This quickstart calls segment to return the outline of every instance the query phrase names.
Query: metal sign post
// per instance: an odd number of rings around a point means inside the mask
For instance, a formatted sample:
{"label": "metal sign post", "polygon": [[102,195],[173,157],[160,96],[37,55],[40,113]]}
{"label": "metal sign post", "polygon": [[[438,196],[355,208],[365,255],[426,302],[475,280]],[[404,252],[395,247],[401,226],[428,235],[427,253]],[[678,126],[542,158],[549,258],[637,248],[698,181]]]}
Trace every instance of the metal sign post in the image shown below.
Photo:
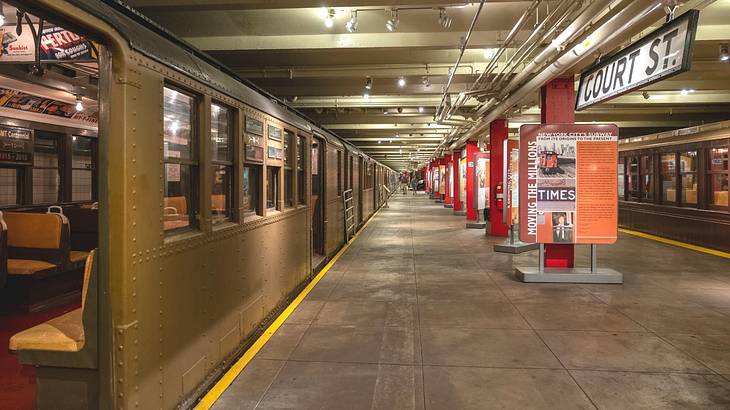
{"label": "metal sign post", "polygon": [[539,246],[538,267],[516,267],[515,269],[518,279],[524,282],[535,283],[580,283],[603,284],[623,284],[623,276],[621,273],[609,268],[598,268],[598,258],[597,244],[591,244],[590,268],[545,268],[545,245],[540,242]]}

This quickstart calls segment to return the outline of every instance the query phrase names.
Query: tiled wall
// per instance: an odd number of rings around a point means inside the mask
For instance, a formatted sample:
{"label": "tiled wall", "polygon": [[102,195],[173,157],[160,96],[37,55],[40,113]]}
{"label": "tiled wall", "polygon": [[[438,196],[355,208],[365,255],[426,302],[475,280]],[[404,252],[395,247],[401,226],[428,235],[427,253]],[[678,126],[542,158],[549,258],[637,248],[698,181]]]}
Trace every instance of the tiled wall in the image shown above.
{"label": "tiled wall", "polygon": [[17,204],[16,190],[17,170],[13,168],[0,168],[0,206],[13,205]]}
{"label": "tiled wall", "polygon": [[57,166],[57,158],[55,154],[36,151],[34,155],[34,167],[39,167],[33,169],[33,203],[37,204],[44,203],[56,203],[58,199],[59,178]]}
{"label": "tiled wall", "polygon": [[88,201],[92,199],[92,170],[82,170],[74,169],[72,172],[72,201]]}

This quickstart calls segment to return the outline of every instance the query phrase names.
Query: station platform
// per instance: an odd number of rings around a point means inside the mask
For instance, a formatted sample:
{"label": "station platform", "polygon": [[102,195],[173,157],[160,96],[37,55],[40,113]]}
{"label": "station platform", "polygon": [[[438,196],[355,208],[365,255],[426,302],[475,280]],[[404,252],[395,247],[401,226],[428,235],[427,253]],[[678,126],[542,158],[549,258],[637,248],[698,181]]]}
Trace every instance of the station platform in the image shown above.
{"label": "station platform", "polygon": [[[730,260],[626,234],[613,246],[600,246],[600,264],[624,273],[624,285],[526,284],[516,281],[513,265],[537,265],[536,251],[516,256],[494,253],[492,245],[504,239],[485,236],[483,230],[464,230],[464,220],[421,194],[415,196],[393,195],[388,209],[382,209],[266,344],[215,402],[213,409],[280,408],[421,409],[515,408],[606,409],[651,408],[730,408]],[[588,248],[577,248],[577,265],[589,264]]]}

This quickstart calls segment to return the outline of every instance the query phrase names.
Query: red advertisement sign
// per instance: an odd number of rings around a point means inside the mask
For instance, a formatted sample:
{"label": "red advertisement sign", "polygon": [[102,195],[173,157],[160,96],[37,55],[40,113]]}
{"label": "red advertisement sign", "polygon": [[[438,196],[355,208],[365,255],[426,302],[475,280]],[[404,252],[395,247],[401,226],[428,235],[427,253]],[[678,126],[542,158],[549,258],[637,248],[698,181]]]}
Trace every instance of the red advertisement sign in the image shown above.
{"label": "red advertisement sign", "polygon": [[520,131],[519,166],[520,240],[527,243],[611,244],[617,240],[618,203],[617,198],[618,126],[606,124],[536,124],[521,126]]}

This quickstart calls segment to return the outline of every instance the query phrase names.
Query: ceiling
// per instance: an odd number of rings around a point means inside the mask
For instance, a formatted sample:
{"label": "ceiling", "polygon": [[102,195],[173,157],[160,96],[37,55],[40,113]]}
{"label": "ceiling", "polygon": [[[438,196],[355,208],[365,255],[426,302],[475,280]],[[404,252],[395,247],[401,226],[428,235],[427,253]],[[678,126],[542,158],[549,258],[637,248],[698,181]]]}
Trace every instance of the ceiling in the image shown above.
{"label": "ceiling", "polygon": [[[481,102],[474,98],[467,99],[453,111],[453,121],[434,121],[435,116],[465,36],[479,7],[479,2],[416,0],[401,0],[396,3],[379,0],[280,0],[276,1],[252,0],[128,0],[129,4],[187,41],[208,52],[238,73],[290,103],[369,154],[396,169],[402,169],[431,157],[444,138],[454,135],[454,127],[464,123],[473,124],[483,113],[474,111]],[[686,1],[679,12],[692,7],[702,9],[691,71],[576,114],[579,122],[614,122],[620,126],[622,136],[632,136],[730,118],[730,63],[718,61],[720,44],[730,41],[730,0],[706,1]],[[529,38],[535,26],[547,19],[543,33],[555,22],[557,36],[572,20],[557,21],[558,12],[573,7],[588,7],[591,1],[503,1],[486,1],[474,25],[461,61],[447,91],[452,97],[470,89],[495,58],[494,70],[488,80],[505,67],[508,56],[514,55]],[[521,123],[539,122],[538,93],[533,89],[505,112],[514,133]],[[599,46],[600,52],[606,53],[661,24],[663,12],[659,10],[620,37]],[[527,9],[534,10],[525,24],[514,32],[514,38],[501,57],[494,57],[495,52],[510,39],[510,32]],[[594,53],[586,56],[562,75],[574,75],[599,55]],[[385,27],[395,8],[398,20],[397,30],[390,32]],[[345,25],[357,11],[357,32],[348,32]],[[501,84],[506,83],[521,70],[529,68],[526,58]],[[547,36],[536,42],[536,52],[551,45]],[[452,18],[451,25],[442,25],[441,12]],[[364,95],[367,79],[373,80],[367,99]],[[330,7],[331,27],[324,26],[329,10],[321,6]],[[632,2],[617,0],[612,3],[624,6]],[[687,95],[680,94],[681,89],[695,90]],[[650,98],[646,100],[642,91],[647,91]]]}

